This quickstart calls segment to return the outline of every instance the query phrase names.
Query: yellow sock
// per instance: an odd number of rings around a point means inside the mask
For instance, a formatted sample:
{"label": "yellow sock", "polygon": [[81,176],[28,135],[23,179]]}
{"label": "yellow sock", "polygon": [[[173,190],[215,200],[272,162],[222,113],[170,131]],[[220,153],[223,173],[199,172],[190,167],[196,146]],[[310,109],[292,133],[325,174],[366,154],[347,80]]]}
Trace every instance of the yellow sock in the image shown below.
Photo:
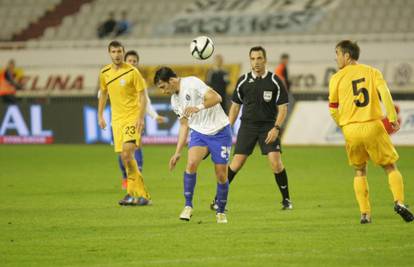
{"label": "yellow sock", "polygon": [[357,176],[355,177],[354,178],[354,189],[355,195],[359,205],[361,214],[363,213],[370,214],[371,214],[371,209],[369,199],[369,189],[368,185],[367,178],[366,176]]}
{"label": "yellow sock", "polygon": [[394,170],[388,174],[388,178],[390,189],[393,195],[394,201],[402,204],[404,203],[404,190],[403,179],[401,174],[398,170]]}
{"label": "yellow sock", "polygon": [[132,160],[126,164],[126,167],[128,183],[127,190],[128,194],[134,197],[143,197],[150,200],[150,196],[146,189],[144,182],[143,177],[140,171],[139,170],[136,160]]}

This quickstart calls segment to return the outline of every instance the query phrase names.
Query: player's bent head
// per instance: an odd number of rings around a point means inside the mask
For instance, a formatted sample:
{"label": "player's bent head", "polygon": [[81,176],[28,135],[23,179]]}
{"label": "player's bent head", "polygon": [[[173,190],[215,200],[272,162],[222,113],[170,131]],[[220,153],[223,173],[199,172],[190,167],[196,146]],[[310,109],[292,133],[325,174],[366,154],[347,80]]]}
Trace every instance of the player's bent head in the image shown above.
{"label": "player's bent head", "polygon": [[177,77],[176,73],[169,67],[163,66],[159,68],[158,68],[155,74],[154,79],[154,84],[157,85],[158,85],[160,81],[169,83],[170,78],[175,78]]}
{"label": "player's bent head", "polygon": [[252,52],[259,52],[261,51],[265,60],[266,58],[267,60],[266,51],[262,46],[254,46],[256,47],[252,47],[249,52],[249,57],[251,56]]}
{"label": "player's bent head", "polygon": [[112,48],[122,48],[123,53],[125,51],[124,46],[118,41],[114,40],[110,42],[108,46],[108,52],[110,52]]}
{"label": "player's bent head", "polygon": [[345,56],[345,54],[349,54],[349,57],[354,60],[358,60],[359,58],[360,53],[360,49],[357,43],[358,42],[353,42],[349,40],[341,40],[336,46],[336,48],[339,48],[342,52]]}

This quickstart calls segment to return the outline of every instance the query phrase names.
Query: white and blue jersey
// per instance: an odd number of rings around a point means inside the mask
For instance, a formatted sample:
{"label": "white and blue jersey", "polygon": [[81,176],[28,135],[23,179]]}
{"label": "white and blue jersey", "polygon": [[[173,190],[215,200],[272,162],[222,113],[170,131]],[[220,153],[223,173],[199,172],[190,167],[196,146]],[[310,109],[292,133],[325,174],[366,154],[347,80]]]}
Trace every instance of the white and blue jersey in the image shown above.
{"label": "white and blue jersey", "polygon": [[[224,164],[228,163],[232,140],[228,117],[224,112],[219,103],[214,106],[201,110],[191,116],[188,120],[189,128],[191,129],[189,147],[198,146],[208,147],[210,153],[211,153],[213,162],[217,164]],[[184,77],[180,79],[180,85],[179,94],[172,94],[171,101],[172,109],[180,119],[184,117],[184,112],[187,107],[193,107],[204,103],[204,96],[209,88],[205,83],[196,77],[192,76],[188,77]]]}

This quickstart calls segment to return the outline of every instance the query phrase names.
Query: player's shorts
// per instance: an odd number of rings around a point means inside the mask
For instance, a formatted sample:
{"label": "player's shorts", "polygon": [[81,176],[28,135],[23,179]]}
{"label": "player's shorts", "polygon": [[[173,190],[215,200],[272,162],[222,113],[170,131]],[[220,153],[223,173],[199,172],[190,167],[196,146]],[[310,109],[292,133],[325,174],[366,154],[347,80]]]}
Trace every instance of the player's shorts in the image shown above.
{"label": "player's shorts", "polygon": [[231,150],[232,140],[230,125],[228,125],[222,129],[214,135],[206,135],[198,132],[194,130],[191,130],[190,135],[189,148],[196,146],[207,147],[209,152],[211,156],[212,161],[216,164],[226,164],[229,162],[229,158]]}
{"label": "player's shorts", "polygon": [[391,141],[390,137],[387,133],[381,121],[379,120],[375,120],[373,121],[358,123],[354,123],[343,126],[342,130],[345,137],[347,154],[348,156],[349,164],[356,167],[360,167],[365,166],[368,160],[371,159],[374,163],[382,166],[395,163],[399,157]]}
{"label": "player's shorts", "polygon": [[123,144],[124,143],[129,142],[133,142],[138,146],[140,143],[141,134],[137,132],[136,126],[136,122],[121,122],[119,123],[112,123],[112,127],[114,143],[114,149],[116,153],[122,152]]}
{"label": "player's shorts", "polygon": [[259,143],[262,155],[266,155],[270,152],[282,152],[279,136],[274,142],[267,144],[265,142],[268,132],[274,127],[274,123],[272,122],[256,124],[246,123],[242,122],[240,128],[238,132],[236,144],[234,154],[250,155],[253,151],[257,142]]}

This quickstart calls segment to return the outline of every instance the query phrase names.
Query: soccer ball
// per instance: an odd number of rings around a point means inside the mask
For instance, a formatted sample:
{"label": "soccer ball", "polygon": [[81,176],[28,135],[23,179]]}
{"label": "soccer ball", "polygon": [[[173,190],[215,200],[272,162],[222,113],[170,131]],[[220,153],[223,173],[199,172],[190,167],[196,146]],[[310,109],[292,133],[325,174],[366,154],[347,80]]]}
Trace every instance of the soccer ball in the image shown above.
{"label": "soccer ball", "polygon": [[204,36],[199,36],[192,40],[191,44],[190,45],[190,49],[191,55],[195,58],[199,60],[203,60],[207,59],[213,54],[214,50],[214,44],[210,37]]}

